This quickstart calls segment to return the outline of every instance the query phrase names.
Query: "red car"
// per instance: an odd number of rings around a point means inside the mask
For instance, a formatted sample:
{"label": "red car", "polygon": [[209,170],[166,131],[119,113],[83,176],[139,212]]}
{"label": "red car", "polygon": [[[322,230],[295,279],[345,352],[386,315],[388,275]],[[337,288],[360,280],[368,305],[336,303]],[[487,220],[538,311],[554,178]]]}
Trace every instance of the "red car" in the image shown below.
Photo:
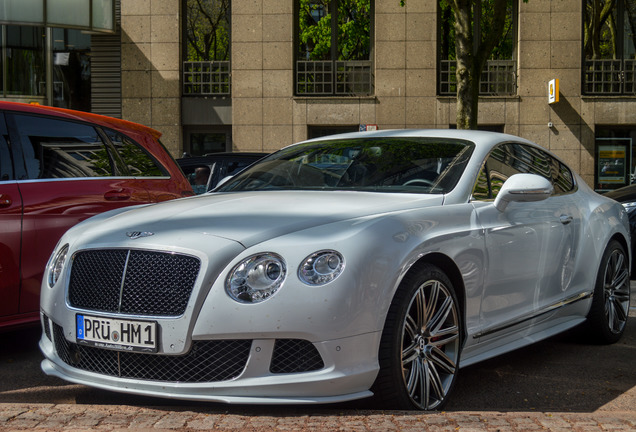
{"label": "red car", "polygon": [[160,133],[150,128],[131,122],[88,113],[34,105],[0,102],[0,330],[37,322],[39,318],[39,293],[44,268],[58,240],[67,229],[90,216],[119,207],[156,202],[193,195],[192,188],[176,163],[159,141]]}

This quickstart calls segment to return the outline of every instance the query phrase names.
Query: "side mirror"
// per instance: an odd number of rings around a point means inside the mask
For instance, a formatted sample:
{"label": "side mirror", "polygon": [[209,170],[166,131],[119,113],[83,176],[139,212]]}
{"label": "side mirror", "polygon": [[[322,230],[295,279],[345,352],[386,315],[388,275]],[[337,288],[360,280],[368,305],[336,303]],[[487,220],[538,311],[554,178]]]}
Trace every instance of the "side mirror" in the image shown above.
{"label": "side mirror", "polygon": [[550,181],[543,177],[535,174],[514,174],[504,183],[495,200],[494,205],[500,212],[504,211],[510,202],[531,202],[544,200],[548,198],[552,195],[554,189]]}

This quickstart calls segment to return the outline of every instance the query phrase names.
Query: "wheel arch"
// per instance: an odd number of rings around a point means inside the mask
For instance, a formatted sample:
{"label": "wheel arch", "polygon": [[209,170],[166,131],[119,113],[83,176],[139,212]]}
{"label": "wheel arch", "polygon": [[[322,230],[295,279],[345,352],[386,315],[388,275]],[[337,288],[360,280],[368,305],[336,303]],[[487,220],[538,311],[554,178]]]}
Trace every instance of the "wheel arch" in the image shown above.
{"label": "wheel arch", "polygon": [[[432,264],[440,268],[448,277],[452,283],[459,303],[461,320],[465,323],[466,309],[466,291],[464,282],[460,270],[455,261],[445,254],[437,252],[433,252],[423,256],[412,265],[405,274],[405,275],[418,270],[426,264]],[[466,339],[466,330],[464,325],[462,331],[462,346]]]}
{"label": "wheel arch", "polygon": [[630,276],[633,269],[634,268],[631,268],[633,253],[626,238],[620,233],[616,233],[609,239],[608,244],[613,240],[615,240],[619,242],[626,252],[627,254],[630,273]]}

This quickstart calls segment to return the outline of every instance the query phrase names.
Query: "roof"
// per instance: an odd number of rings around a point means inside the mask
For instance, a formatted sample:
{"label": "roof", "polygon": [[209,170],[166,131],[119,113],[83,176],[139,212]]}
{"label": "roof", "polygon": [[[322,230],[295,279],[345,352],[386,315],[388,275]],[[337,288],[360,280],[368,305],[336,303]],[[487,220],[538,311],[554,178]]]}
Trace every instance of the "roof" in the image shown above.
{"label": "roof", "polygon": [[30,104],[20,103],[16,102],[0,101],[0,110],[18,111],[31,113],[35,114],[52,115],[64,118],[94,123],[99,125],[116,129],[133,130],[152,135],[155,139],[159,139],[162,133],[150,127],[129,121],[92,113],[54,107],[40,105],[36,103]]}

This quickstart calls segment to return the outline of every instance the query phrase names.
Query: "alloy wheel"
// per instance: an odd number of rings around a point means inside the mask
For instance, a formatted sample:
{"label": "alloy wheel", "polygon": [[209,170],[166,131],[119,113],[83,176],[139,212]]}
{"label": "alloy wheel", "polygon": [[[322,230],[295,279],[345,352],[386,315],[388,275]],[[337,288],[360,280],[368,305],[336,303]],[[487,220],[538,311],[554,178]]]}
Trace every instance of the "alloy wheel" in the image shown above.
{"label": "alloy wheel", "polygon": [[448,288],[441,281],[431,280],[422,284],[413,294],[402,327],[402,367],[404,384],[412,403],[421,409],[430,410],[434,409],[442,403],[450,390],[457,372],[460,347],[460,329],[457,305]]}
{"label": "alloy wheel", "polygon": [[614,249],[609,258],[605,267],[603,291],[604,297],[604,309],[610,332],[616,334],[622,332],[627,320],[629,310],[630,294],[630,282],[626,256],[621,249]]}

